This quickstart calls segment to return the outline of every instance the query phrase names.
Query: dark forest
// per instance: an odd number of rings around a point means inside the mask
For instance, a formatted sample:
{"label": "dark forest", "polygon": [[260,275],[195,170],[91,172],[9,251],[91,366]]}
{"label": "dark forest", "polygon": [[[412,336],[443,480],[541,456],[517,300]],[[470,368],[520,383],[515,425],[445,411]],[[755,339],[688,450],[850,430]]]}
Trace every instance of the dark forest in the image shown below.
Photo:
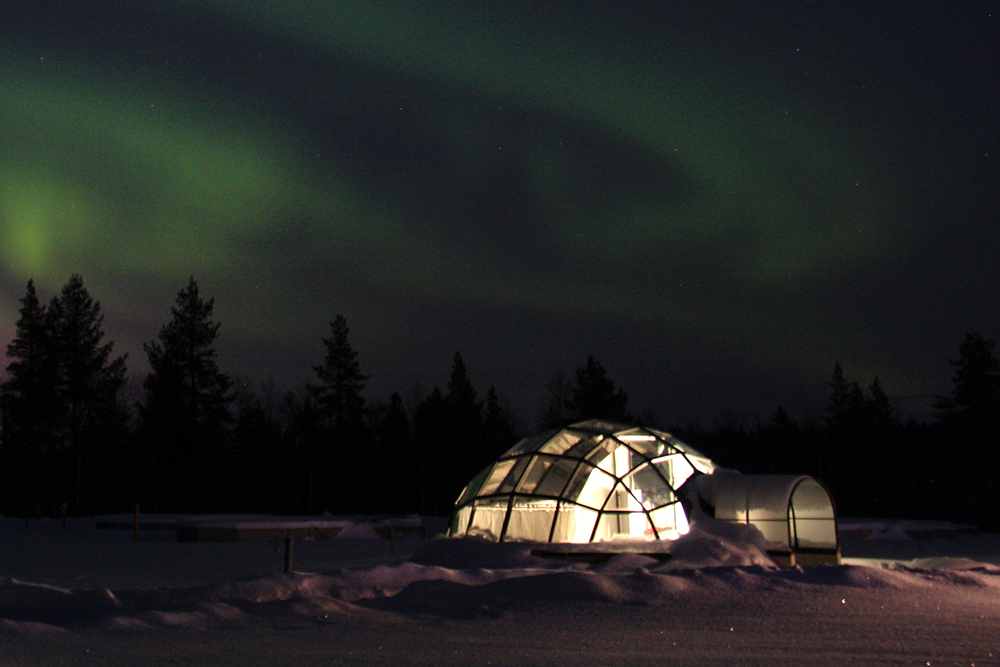
{"label": "dark forest", "polygon": [[592,355],[570,375],[554,372],[529,423],[513,413],[493,387],[477,391],[460,352],[455,352],[448,383],[412,400],[409,410],[398,392],[378,401],[365,396],[365,375],[345,317],[336,314],[322,340],[326,355],[313,368],[312,381],[292,391],[279,392],[271,381],[255,383],[219,369],[214,348],[222,326],[213,319],[214,299],[202,297],[194,277],[177,295],[170,320],[144,348],[151,369],[136,392],[127,381],[127,358],[114,355],[114,343],[105,339],[100,304],[89,295],[81,277],[75,274],[49,303],[41,302],[30,280],[21,303],[15,337],[7,347],[7,379],[0,388],[0,514],[13,517],[78,516],[130,511],[138,504],[146,512],[400,515],[413,513],[447,515],[466,482],[521,437],[588,418],[637,423],[669,431],[725,467],[752,474],[803,473],[819,478],[831,491],[842,516],[938,519],[975,524],[983,529],[1000,529],[997,450],[1000,445],[1000,367],[993,342],[976,333],[965,333],[954,358],[951,391],[937,399],[935,420],[904,420],[877,377],[862,382],[846,377],[839,363],[831,360],[828,403],[822,419],[801,423],[781,407],[760,423],[672,424],[630,414],[627,394]]}

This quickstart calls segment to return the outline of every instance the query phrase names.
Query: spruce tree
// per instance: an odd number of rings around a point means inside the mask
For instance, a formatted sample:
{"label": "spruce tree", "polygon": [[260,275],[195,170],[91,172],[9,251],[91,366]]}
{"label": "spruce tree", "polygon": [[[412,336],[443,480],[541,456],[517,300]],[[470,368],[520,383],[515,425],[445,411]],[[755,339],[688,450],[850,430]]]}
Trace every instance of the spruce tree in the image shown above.
{"label": "spruce tree", "polygon": [[868,387],[869,397],[866,401],[868,419],[870,426],[878,431],[883,431],[900,426],[898,410],[884,390],[878,377],[875,377]]}
{"label": "spruce tree", "polygon": [[[59,296],[53,299],[48,309],[57,374],[56,390],[62,446],[67,453],[72,483],[72,509],[76,512],[93,509],[97,469],[107,469],[107,451],[98,451],[121,436],[125,417],[117,398],[125,380],[126,356],[112,357],[114,342],[104,342],[103,319],[100,303],[91,298],[80,275],[73,275],[63,287]],[[80,507],[85,484],[90,484],[91,498],[87,507]]]}
{"label": "spruce tree", "polygon": [[418,462],[414,456],[408,416],[399,393],[392,393],[388,404],[374,411],[374,437],[376,466],[379,471],[375,480],[375,512],[401,514],[417,512],[419,507],[418,483],[419,479]]}
{"label": "spruce tree", "polygon": [[342,433],[359,431],[363,423],[365,402],[362,394],[367,377],[361,374],[357,351],[353,349],[348,339],[349,331],[345,316],[338,314],[330,324],[332,336],[322,339],[326,352],[323,365],[313,367],[319,382],[310,386],[330,427]]}
{"label": "spruce tree", "polygon": [[893,502],[891,484],[880,476],[880,472],[893,464],[895,443],[898,436],[899,423],[896,409],[877,377],[869,384],[867,394],[858,382],[847,378],[840,363],[835,363],[828,385],[830,391],[825,428],[818,439],[819,449],[814,470],[832,486],[841,505],[851,511],[881,511]]}
{"label": "spruce tree", "polygon": [[953,378],[953,390],[949,396],[939,397],[937,406],[943,421],[954,424],[963,429],[984,434],[995,434],[1000,427],[1000,362],[994,353],[996,342],[983,337],[979,332],[966,334],[959,350],[959,358],[949,361],[955,370]]}
{"label": "spruce tree", "polygon": [[221,324],[213,321],[214,299],[202,300],[196,280],[191,276],[188,286],[180,291],[172,308],[172,319],[160,329],[158,340],[143,344],[151,369],[145,381],[147,396],[146,409],[149,414],[166,417],[173,421],[179,420],[198,427],[213,430],[231,421],[232,417],[229,407],[233,397],[230,391],[233,383],[231,377],[220,370],[216,361],[217,352],[214,346]]}
{"label": "spruce tree", "polygon": [[215,345],[221,324],[213,321],[214,299],[202,299],[195,279],[191,276],[188,286],[179,291],[171,311],[172,319],[159,330],[158,339],[143,345],[151,369],[144,382],[146,394],[142,412],[144,433],[150,449],[148,461],[154,481],[153,494],[163,494],[161,506],[182,510],[196,509],[204,511],[211,508],[212,476],[232,419],[230,404],[233,399],[231,377],[218,368]]}
{"label": "spruce tree", "polygon": [[289,464],[281,426],[275,413],[274,383],[269,379],[260,385],[260,392],[254,391],[250,380],[239,380],[235,394],[236,415],[233,435],[236,476],[231,481],[231,493],[236,503],[235,509],[240,512],[269,512],[290,511],[278,486],[283,476],[273,474],[275,470],[288,470]]}
{"label": "spruce tree", "polygon": [[460,491],[479,470],[494,458],[483,438],[483,406],[469,378],[462,354],[455,352],[445,401],[448,424],[442,449],[443,461],[443,470],[446,476],[442,490],[445,495],[443,502],[448,511]]}
{"label": "spruce tree", "polygon": [[478,400],[476,392],[468,376],[467,370],[460,352],[456,352],[453,361],[446,399],[450,409],[453,428],[470,436],[478,434],[482,427],[482,403]]}
{"label": "spruce tree", "polygon": [[283,439],[290,465],[282,477],[282,492],[296,512],[311,514],[327,509],[320,506],[319,491],[330,486],[325,471],[319,469],[321,458],[325,457],[329,434],[312,393],[305,386],[285,393],[281,403],[282,420],[285,425]]}
{"label": "spruce tree", "polygon": [[864,426],[866,419],[866,409],[864,393],[857,382],[847,379],[840,363],[836,362],[830,379],[827,384],[830,390],[830,396],[826,410],[827,415],[826,422],[829,428],[837,430],[855,430]]}
{"label": "spruce tree", "polygon": [[346,318],[339,313],[331,323],[331,337],[321,339],[326,351],[323,365],[313,367],[319,382],[309,385],[323,423],[324,447],[316,454],[321,480],[317,488],[317,501],[325,511],[363,511],[361,499],[373,483],[377,471],[369,445],[364,422],[364,398],[362,394],[366,377],[361,373],[357,351],[351,346]]}
{"label": "spruce tree", "polygon": [[42,487],[42,458],[53,448],[55,441],[54,429],[56,373],[52,345],[52,334],[46,308],[39,301],[33,281],[29,279],[25,295],[21,300],[20,316],[15,326],[15,336],[7,348],[7,379],[0,388],[3,413],[3,445],[0,463],[0,485],[3,503],[1,514],[27,517],[41,503]]}
{"label": "spruce tree", "polygon": [[488,389],[485,404],[485,413],[483,421],[484,431],[485,453],[488,457],[483,460],[483,466],[487,465],[509,448],[514,445],[517,438],[517,429],[514,417],[509,409],[502,404],[495,387],[491,385]]}
{"label": "spruce tree", "polygon": [[598,419],[626,422],[632,419],[627,410],[628,396],[624,391],[616,387],[615,383],[608,377],[606,371],[593,355],[589,355],[584,367],[576,368],[576,384],[572,389],[572,397],[566,406],[573,420]]}
{"label": "spruce tree", "polygon": [[413,414],[412,423],[420,491],[419,510],[421,514],[443,515],[449,513],[456,498],[452,493],[457,494],[458,490],[453,489],[455,475],[453,469],[454,455],[451,449],[454,435],[449,402],[437,385],[418,405]]}
{"label": "spruce tree", "polygon": [[995,353],[996,343],[977,332],[967,333],[959,349],[959,357],[949,362],[954,368],[952,393],[938,399],[937,407],[941,418],[940,425],[947,450],[943,451],[945,463],[951,468],[949,476],[954,496],[960,497],[970,519],[985,530],[994,531],[1000,529],[1000,520],[995,509],[1000,505],[1000,487],[996,482],[1000,474],[1000,367],[1000,362]]}
{"label": "spruce tree", "polygon": [[14,339],[8,347],[8,380],[3,386],[5,442],[4,468],[18,477],[20,512],[31,513],[32,507],[51,513],[62,503],[74,514],[93,511],[100,498],[107,498],[111,447],[121,443],[124,436],[126,416],[117,398],[125,377],[125,357],[112,358],[113,342],[104,342],[103,321],[100,304],[91,298],[80,275],[73,275],[47,307],[41,305],[32,280],[28,283]]}
{"label": "spruce tree", "polygon": [[828,429],[840,433],[863,434],[899,426],[898,412],[882,386],[878,376],[869,384],[867,396],[857,381],[847,379],[839,362],[836,362],[831,377],[827,384],[830,389],[830,396],[826,410],[826,425]]}
{"label": "spruce tree", "polygon": [[538,431],[545,431],[551,429],[561,428],[567,424],[570,418],[567,411],[571,401],[571,389],[570,384],[562,371],[555,371],[546,384],[540,402],[536,417],[536,426]]}

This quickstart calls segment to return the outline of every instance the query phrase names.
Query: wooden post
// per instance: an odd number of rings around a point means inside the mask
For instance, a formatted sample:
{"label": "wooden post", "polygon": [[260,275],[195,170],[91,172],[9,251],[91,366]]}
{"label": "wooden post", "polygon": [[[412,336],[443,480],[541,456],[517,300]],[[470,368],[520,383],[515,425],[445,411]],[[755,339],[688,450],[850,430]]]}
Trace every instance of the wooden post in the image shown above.
{"label": "wooden post", "polygon": [[137,503],[134,509],[133,542],[139,542],[139,529],[140,507]]}
{"label": "wooden post", "polygon": [[293,552],[293,537],[289,534],[285,539],[284,566],[284,572],[289,574],[292,570]]}

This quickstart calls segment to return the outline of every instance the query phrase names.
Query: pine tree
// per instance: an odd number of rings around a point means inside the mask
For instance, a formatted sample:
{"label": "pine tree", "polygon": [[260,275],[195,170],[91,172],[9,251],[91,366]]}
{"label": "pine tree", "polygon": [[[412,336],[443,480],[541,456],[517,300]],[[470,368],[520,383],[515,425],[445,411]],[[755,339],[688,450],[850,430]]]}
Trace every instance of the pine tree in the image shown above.
{"label": "pine tree", "polygon": [[[150,461],[154,482],[161,481],[173,495],[175,509],[210,509],[203,504],[210,491],[211,466],[216,463],[212,455],[218,455],[232,419],[230,408],[233,380],[217,366],[215,345],[221,323],[213,322],[214,299],[202,300],[196,280],[192,277],[187,287],[181,289],[171,310],[173,319],[160,329],[158,340],[143,345],[151,369],[145,380],[146,399],[143,408],[143,428],[150,447]],[[155,485],[154,495],[161,489]]]}
{"label": "pine tree", "polygon": [[3,388],[7,448],[5,468],[16,471],[23,489],[20,512],[30,512],[32,504],[39,509],[47,503],[49,511],[62,502],[74,513],[94,511],[98,498],[107,494],[110,459],[109,449],[123,440],[126,417],[118,399],[125,375],[125,357],[112,358],[113,342],[104,343],[103,317],[99,303],[91,298],[80,275],[73,275],[47,307],[41,306],[33,282],[29,281],[14,339],[8,347],[8,379]]}
{"label": "pine tree", "polygon": [[830,396],[826,410],[827,416],[827,427],[835,429],[852,429],[862,426],[865,421],[865,404],[864,393],[857,382],[847,380],[840,362],[836,362],[830,379],[827,384],[830,389]]}
{"label": "pine tree", "polygon": [[63,446],[70,454],[73,511],[93,510],[93,498],[89,507],[81,508],[81,496],[85,482],[84,472],[89,466],[92,478],[94,464],[104,467],[107,463],[96,449],[115,439],[112,434],[121,434],[124,416],[117,397],[125,381],[126,356],[112,357],[114,342],[104,342],[103,321],[100,304],[91,298],[80,275],[73,275],[64,286],[59,296],[53,299],[48,310],[57,365],[56,389]]}
{"label": "pine tree", "polygon": [[1000,362],[994,352],[996,345],[995,341],[985,339],[979,332],[966,334],[959,350],[959,358],[949,361],[955,369],[953,380],[953,391],[949,396],[939,397],[937,405],[943,420],[965,429],[987,434],[996,433],[1000,426]]}
{"label": "pine tree", "polygon": [[585,367],[576,368],[576,383],[572,390],[572,398],[566,405],[573,420],[594,419],[603,419],[612,421],[627,422],[631,418],[627,410],[628,396],[624,391],[616,387],[615,383],[608,377],[604,368],[593,355],[589,355]]}
{"label": "pine tree", "polygon": [[217,352],[214,346],[221,324],[213,321],[214,299],[202,300],[197,283],[192,276],[188,286],[180,291],[172,308],[172,320],[161,328],[157,340],[144,344],[151,370],[145,381],[148,412],[204,428],[214,429],[232,420],[229,406],[233,398],[230,391],[233,383],[231,377],[219,369],[216,360]]}
{"label": "pine tree", "polygon": [[818,473],[833,486],[843,507],[851,508],[855,511],[878,511],[894,502],[890,487],[879,472],[893,464],[894,455],[898,455],[896,441],[900,437],[897,411],[877,377],[869,384],[867,394],[860,384],[846,377],[840,364],[836,363],[829,383],[830,397],[827,407],[826,427],[819,437]]}
{"label": "pine tree", "polygon": [[349,342],[349,328],[343,315],[338,314],[330,324],[332,336],[322,339],[326,352],[323,365],[313,367],[319,382],[309,386],[323,421],[325,446],[318,454],[318,467],[323,479],[316,498],[324,511],[362,511],[361,499],[377,473],[371,453],[364,421],[365,400],[362,394],[366,377],[361,373],[358,355]]}
{"label": "pine tree", "polygon": [[517,437],[517,429],[514,417],[509,409],[502,405],[495,387],[491,385],[487,393],[485,404],[485,415],[483,421],[484,432],[483,439],[486,444],[485,453],[489,457],[484,459],[482,465],[485,466],[515,444]]}
{"label": "pine tree", "polygon": [[839,361],[834,367],[831,377],[827,384],[830,389],[830,396],[826,411],[827,415],[826,422],[828,429],[842,433],[862,434],[873,430],[877,431],[899,426],[898,411],[889,398],[877,377],[868,385],[868,395],[857,382],[846,378]]}
{"label": "pine tree", "polygon": [[563,372],[555,371],[545,386],[536,417],[536,424],[538,432],[556,428],[560,428],[566,425],[570,418],[567,411],[567,406],[571,404],[571,387]]}
{"label": "pine tree", "polygon": [[313,366],[320,383],[310,386],[331,428],[343,433],[360,431],[363,423],[365,402],[362,394],[367,377],[361,374],[357,351],[353,349],[348,339],[349,331],[346,320],[343,315],[338,314],[330,324],[332,337],[322,339],[326,352],[324,363],[320,366]]}
{"label": "pine tree", "polygon": [[961,498],[969,519],[985,530],[994,531],[1000,529],[1000,520],[995,509],[1000,503],[1000,487],[996,482],[1000,474],[1000,368],[1000,362],[994,352],[996,344],[977,333],[967,333],[959,349],[959,358],[949,361],[955,370],[951,395],[938,398],[937,406],[940,414],[943,438],[947,446],[945,462],[951,468],[949,476],[956,496]]}
{"label": "pine tree", "polygon": [[454,456],[451,450],[454,433],[451,422],[449,401],[436,385],[428,396],[421,401],[414,412],[412,423],[416,453],[420,495],[419,510],[421,514],[443,515],[450,512],[454,497],[449,498],[449,494],[459,492],[452,488],[455,476],[452,470],[454,463]]}
{"label": "pine tree", "polygon": [[380,471],[375,482],[377,504],[375,509],[379,512],[401,513],[413,513],[419,511],[419,463],[414,454],[409,420],[402,400],[398,393],[392,393],[388,405],[378,411],[378,418],[374,429],[375,435],[377,466]]}
{"label": "pine tree", "polygon": [[883,431],[900,426],[899,412],[884,390],[878,377],[875,377],[868,387],[869,396],[866,400],[867,415],[870,426],[879,431]]}
{"label": "pine tree", "polygon": [[33,281],[29,280],[25,295],[21,300],[20,316],[16,324],[15,336],[7,348],[7,355],[10,361],[7,367],[8,378],[0,388],[3,411],[3,447],[0,462],[0,485],[4,504],[2,513],[19,516],[28,516],[41,503],[41,490],[42,460],[55,444],[54,420],[56,401],[56,374],[55,361],[52,356],[52,334],[46,308],[39,301]]}
{"label": "pine tree", "polygon": [[446,398],[450,410],[453,429],[469,436],[477,435],[482,426],[482,404],[478,399],[477,394],[468,376],[467,370],[460,352],[455,352]]}
{"label": "pine tree", "polygon": [[285,427],[283,437],[290,463],[281,480],[284,484],[281,492],[297,513],[313,514],[327,509],[320,506],[319,491],[329,486],[330,481],[326,477],[326,470],[319,470],[321,454],[325,455],[328,433],[314,396],[305,386],[295,390],[286,392],[282,400],[281,410]]}
{"label": "pine tree", "polygon": [[269,379],[260,385],[260,392],[255,392],[248,380],[237,382],[235,397],[236,415],[233,433],[235,468],[237,473],[231,481],[230,492],[237,504],[236,510],[240,512],[279,512],[279,505],[282,501],[278,487],[280,476],[272,474],[276,470],[288,470],[285,459],[286,451],[282,430],[275,414],[274,383]]}
{"label": "pine tree", "polygon": [[483,406],[469,378],[461,352],[455,352],[447,393],[445,397],[448,423],[443,450],[446,459],[443,463],[447,476],[442,490],[446,493],[446,503],[453,503],[457,495],[473,475],[494,458],[483,436]]}

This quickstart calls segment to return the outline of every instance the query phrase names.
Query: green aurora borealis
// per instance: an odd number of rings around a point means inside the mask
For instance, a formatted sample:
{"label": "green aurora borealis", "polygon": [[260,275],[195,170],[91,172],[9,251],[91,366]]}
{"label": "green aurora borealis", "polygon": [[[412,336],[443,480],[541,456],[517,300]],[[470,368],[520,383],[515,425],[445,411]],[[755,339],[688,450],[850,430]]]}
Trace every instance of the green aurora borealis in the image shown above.
{"label": "green aurora borealis", "polygon": [[[879,13],[860,4],[836,12],[750,2],[736,13],[715,2],[696,10],[638,3],[630,16],[619,16],[609,3],[513,3],[501,9],[479,2],[264,3],[215,0],[200,7],[154,2],[86,2],[65,11],[55,3],[14,3],[0,31],[0,342],[9,341],[27,278],[51,296],[71,273],[80,273],[106,312],[106,330],[142,372],[141,342],[153,338],[177,291],[192,273],[217,303],[227,370],[293,383],[307,376],[335,312],[347,316],[373,396],[443,381],[453,350],[462,349],[476,386],[495,383],[527,420],[547,376],[595,352],[640,407],[708,418],[726,406],[769,412],[779,402],[797,409],[814,408],[835,359],[863,382],[877,374],[897,397],[944,392],[950,357],[966,329],[996,337],[995,250],[997,93],[986,83],[997,59],[980,41],[995,32],[995,19],[983,8]],[[924,38],[941,30],[936,47]]]}

